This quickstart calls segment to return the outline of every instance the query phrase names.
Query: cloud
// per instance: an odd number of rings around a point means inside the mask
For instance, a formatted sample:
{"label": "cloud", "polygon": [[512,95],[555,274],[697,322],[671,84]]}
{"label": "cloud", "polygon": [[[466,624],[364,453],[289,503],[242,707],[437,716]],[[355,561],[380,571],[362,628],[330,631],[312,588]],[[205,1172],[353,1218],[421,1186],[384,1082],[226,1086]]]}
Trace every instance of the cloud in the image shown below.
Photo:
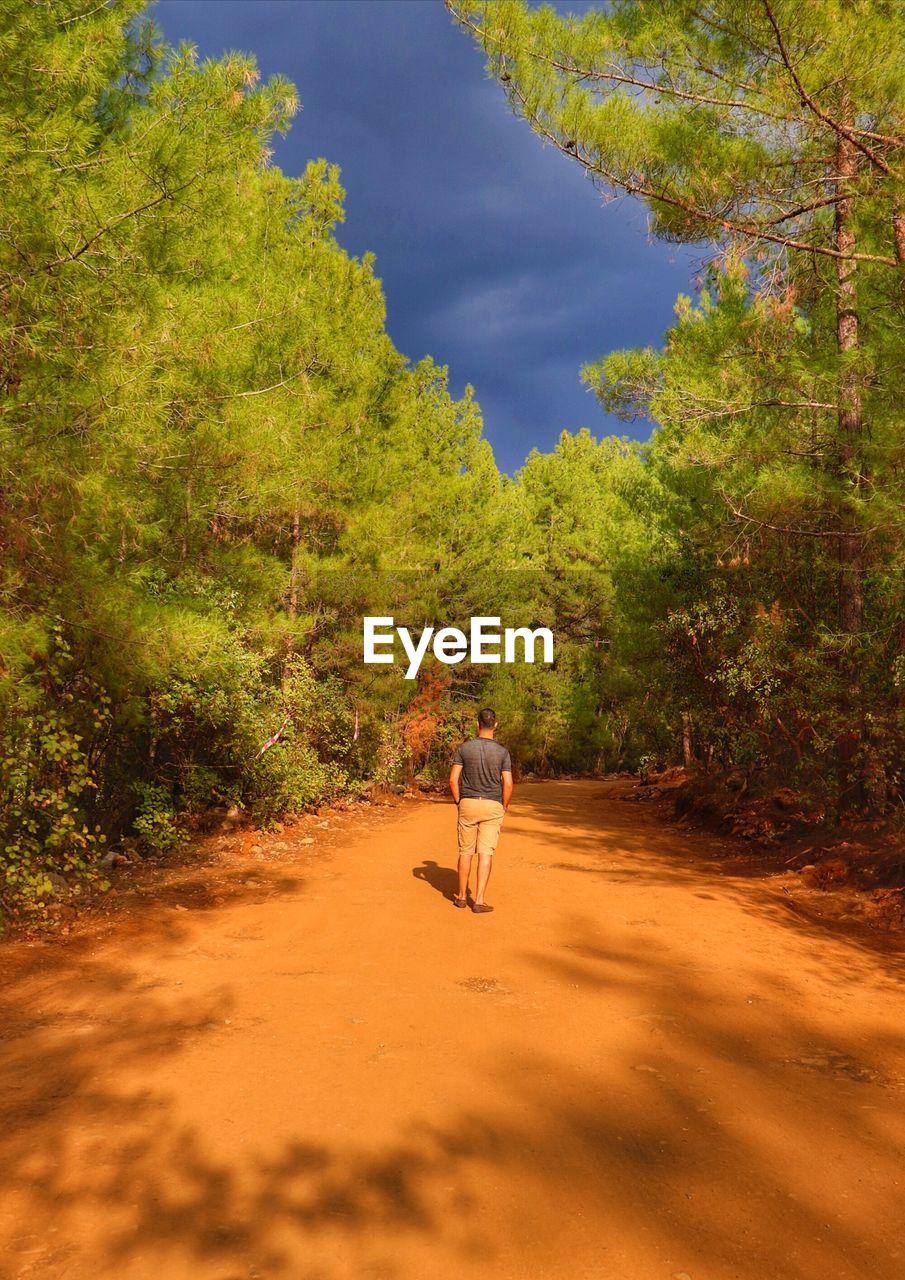
{"label": "cloud", "polygon": [[[169,40],[191,39],[205,57],[238,47],[255,53],[264,76],[282,72],[296,83],[304,107],[288,136],[277,144],[276,160],[288,173],[300,173],[308,159],[322,155],[342,166],[348,217],[338,236],[350,253],[374,252],[387,298],[389,331],[400,350],[414,360],[428,353],[448,367],[454,392],[472,382],[483,406],[486,432],[503,467],[513,470],[533,445],[549,449],[562,429],[588,425],[599,432],[614,429],[579,382],[579,366],[616,346],[660,344],[677,291],[687,291],[695,254],[649,240],[644,210],[630,200],[607,205],[573,163],[539,140],[507,108],[500,87],[485,76],[481,52],[452,22],[441,4],[391,0],[296,1],[266,0],[160,0],[155,15]],[[575,0],[560,7],[582,12],[588,4]]]}
{"label": "cloud", "polygon": [[517,277],[509,277],[499,283],[487,285],[472,280],[461,294],[431,318],[430,329],[448,338],[457,333],[468,332],[477,342],[492,342],[523,337],[529,334],[549,332],[551,327],[558,328],[570,320],[570,311],[565,299],[561,298],[557,309],[550,310],[548,280],[527,274]]}

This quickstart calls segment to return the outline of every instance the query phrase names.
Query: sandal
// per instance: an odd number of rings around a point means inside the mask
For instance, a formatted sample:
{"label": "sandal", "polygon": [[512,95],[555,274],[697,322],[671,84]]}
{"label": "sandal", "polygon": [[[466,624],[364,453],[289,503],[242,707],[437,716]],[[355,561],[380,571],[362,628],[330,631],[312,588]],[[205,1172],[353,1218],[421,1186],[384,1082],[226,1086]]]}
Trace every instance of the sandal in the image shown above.
{"label": "sandal", "polygon": [[456,895],[454,895],[452,900],[455,907],[462,909],[466,908],[468,904],[466,898],[460,898]]}
{"label": "sandal", "polygon": [[471,908],[474,913],[486,913],[491,912],[495,909],[491,905],[484,903],[473,903]]}

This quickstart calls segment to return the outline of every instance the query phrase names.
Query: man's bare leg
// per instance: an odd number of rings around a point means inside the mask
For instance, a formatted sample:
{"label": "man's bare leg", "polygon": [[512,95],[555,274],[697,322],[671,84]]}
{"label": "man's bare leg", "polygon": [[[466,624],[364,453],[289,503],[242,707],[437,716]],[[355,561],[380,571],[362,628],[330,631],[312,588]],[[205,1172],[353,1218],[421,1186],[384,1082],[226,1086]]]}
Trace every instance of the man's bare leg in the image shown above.
{"label": "man's bare leg", "polygon": [[471,869],[472,861],[472,854],[460,855],[458,859],[458,898],[463,901],[466,896]]}
{"label": "man's bare leg", "polygon": [[489,880],[493,858],[492,854],[479,854],[478,859],[477,884],[475,899],[475,904],[483,904],[486,887]]}

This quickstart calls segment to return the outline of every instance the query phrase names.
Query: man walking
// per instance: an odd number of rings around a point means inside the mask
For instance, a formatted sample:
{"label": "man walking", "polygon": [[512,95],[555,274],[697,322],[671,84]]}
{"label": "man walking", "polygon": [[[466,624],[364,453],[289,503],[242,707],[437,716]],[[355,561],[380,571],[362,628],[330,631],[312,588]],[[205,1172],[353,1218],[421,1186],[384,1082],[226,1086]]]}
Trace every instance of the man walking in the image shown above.
{"label": "man walking", "polygon": [[485,893],[504,815],[509,806],[513,790],[512,766],[509,751],[494,740],[497,727],[495,711],[484,707],[477,716],[478,736],[462,744],[455,754],[449,780],[450,791],[458,808],[458,893],[453,900],[456,907],[465,909],[473,854],[477,851],[478,859],[477,882],[472,908],[475,913],[490,913],[494,908],[485,902]]}

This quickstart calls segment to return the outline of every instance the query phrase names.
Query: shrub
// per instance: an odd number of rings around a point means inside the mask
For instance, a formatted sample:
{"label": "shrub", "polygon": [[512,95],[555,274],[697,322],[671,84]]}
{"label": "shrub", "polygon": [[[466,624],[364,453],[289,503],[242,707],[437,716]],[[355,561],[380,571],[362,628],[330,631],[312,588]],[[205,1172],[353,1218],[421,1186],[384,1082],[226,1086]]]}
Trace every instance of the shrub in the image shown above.
{"label": "shrub", "polygon": [[95,758],[110,722],[109,698],[77,666],[71,649],[59,628],[51,631],[46,654],[36,656],[29,671],[4,689],[0,712],[0,759],[3,765],[0,789],[0,817],[3,853],[0,904],[5,912],[41,913],[55,885],[51,877],[63,877],[73,883],[99,880],[96,862],[106,838],[94,818],[96,783]]}

